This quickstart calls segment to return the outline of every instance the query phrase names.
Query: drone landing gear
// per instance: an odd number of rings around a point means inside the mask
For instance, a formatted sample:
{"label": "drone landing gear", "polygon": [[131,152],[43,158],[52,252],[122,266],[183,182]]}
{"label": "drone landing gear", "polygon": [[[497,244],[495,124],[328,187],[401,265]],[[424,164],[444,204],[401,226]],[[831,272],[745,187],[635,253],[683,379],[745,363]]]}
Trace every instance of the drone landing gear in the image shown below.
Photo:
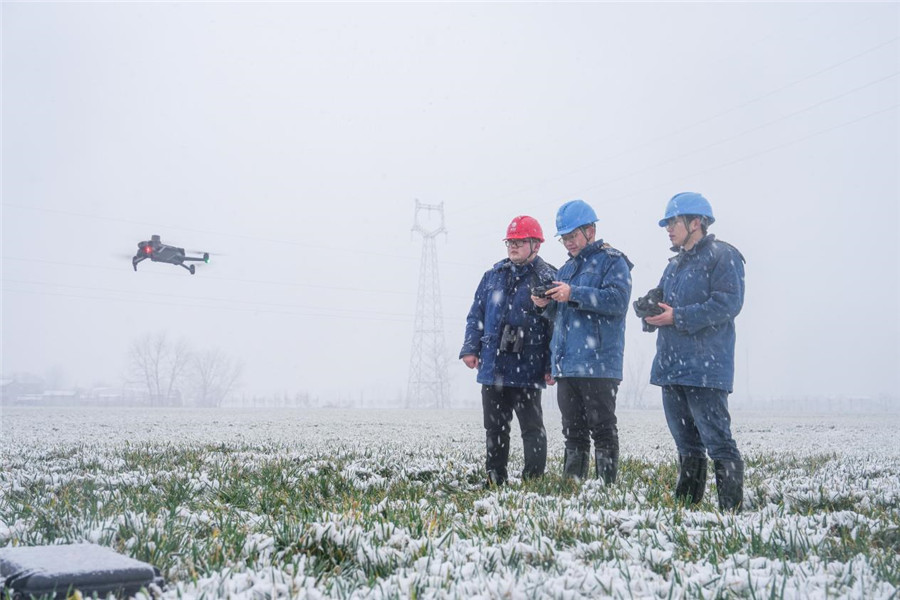
{"label": "drone landing gear", "polygon": [[192,275],[195,274],[195,265],[192,264],[188,266],[182,263],[179,263],[182,267],[188,270]]}

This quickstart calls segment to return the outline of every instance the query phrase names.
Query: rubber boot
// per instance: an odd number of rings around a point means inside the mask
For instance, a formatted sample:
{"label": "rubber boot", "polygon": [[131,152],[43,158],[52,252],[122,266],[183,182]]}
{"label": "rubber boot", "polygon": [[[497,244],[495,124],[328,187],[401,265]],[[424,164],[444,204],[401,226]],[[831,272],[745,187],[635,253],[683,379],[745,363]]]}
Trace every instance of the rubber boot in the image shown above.
{"label": "rubber boot", "polygon": [[717,487],[719,507],[722,511],[727,511],[741,512],[743,496],[743,486],[744,464],[742,460],[727,460],[725,461],[714,461],[714,467]]}
{"label": "rubber boot", "polygon": [[564,477],[568,479],[575,479],[581,481],[587,479],[590,459],[589,451],[579,450],[573,450],[565,449]]}
{"label": "rubber boot", "polygon": [[617,477],[618,455],[615,451],[601,448],[595,450],[595,469],[596,477],[603,480],[606,485],[614,484]]}
{"label": "rubber boot", "polygon": [[702,500],[705,490],[708,468],[708,461],[706,457],[685,456],[679,455],[680,470],[675,492],[675,498],[682,501],[686,501],[691,505],[698,504]]}
{"label": "rubber boot", "polygon": [[503,474],[495,470],[491,470],[493,471],[488,471],[487,480],[484,485],[484,488],[487,489],[504,485],[506,482],[506,476]]}
{"label": "rubber boot", "polygon": [[527,480],[539,478],[543,476],[545,471],[547,452],[547,446],[546,435],[542,429],[537,435],[533,435],[523,436],[524,467],[522,473],[522,479]]}

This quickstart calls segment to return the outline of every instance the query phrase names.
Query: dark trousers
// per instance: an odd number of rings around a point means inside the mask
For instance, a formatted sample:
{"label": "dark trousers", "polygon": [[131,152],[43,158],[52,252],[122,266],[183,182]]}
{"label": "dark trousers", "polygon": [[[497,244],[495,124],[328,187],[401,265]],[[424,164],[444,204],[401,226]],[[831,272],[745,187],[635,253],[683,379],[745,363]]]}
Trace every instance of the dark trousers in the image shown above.
{"label": "dark trousers", "polygon": [[611,455],[618,456],[619,446],[615,411],[618,380],[602,378],[578,378],[566,377],[557,379],[557,398],[562,417],[562,425],[566,451],[580,451],[590,453],[592,438],[596,450],[606,451]]}
{"label": "dark trousers", "polygon": [[680,385],[668,385],[662,387],[663,405],[668,425],[680,455],[703,458],[708,454],[711,459],[718,461],[726,460],[737,461],[742,460],[731,432],[731,420],[728,408],[728,392],[724,390]]}
{"label": "dark trousers", "polygon": [[543,475],[546,463],[547,443],[541,404],[541,390],[536,388],[500,387],[484,385],[482,391],[484,426],[486,433],[486,467],[489,475],[497,483],[505,482],[507,478],[507,466],[509,454],[512,414],[514,410],[520,426],[523,443],[524,465],[523,478],[537,477]]}

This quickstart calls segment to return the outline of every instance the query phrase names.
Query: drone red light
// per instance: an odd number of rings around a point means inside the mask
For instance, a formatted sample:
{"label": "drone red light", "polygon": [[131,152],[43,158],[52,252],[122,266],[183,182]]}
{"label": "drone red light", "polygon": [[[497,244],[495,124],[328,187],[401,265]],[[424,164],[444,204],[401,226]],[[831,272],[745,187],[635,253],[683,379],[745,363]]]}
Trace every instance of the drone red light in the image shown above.
{"label": "drone red light", "polygon": [[146,254],[151,254],[152,252],[152,247],[149,245],[145,246],[144,246],[143,250],[145,253]]}

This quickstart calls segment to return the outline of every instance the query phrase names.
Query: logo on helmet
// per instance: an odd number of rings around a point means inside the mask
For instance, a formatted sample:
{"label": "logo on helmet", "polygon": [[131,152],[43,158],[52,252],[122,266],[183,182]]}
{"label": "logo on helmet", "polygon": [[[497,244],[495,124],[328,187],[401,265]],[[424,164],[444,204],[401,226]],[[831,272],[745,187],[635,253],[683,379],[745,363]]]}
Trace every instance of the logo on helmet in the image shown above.
{"label": "logo on helmet", "polygon": [[540,242],[544,242],[544,239],[541,227],[537,220],[532,217],[525,215],[515,217],[507,227],[506,240],[511,239],[525,239],[532,238],[536,239]]}

